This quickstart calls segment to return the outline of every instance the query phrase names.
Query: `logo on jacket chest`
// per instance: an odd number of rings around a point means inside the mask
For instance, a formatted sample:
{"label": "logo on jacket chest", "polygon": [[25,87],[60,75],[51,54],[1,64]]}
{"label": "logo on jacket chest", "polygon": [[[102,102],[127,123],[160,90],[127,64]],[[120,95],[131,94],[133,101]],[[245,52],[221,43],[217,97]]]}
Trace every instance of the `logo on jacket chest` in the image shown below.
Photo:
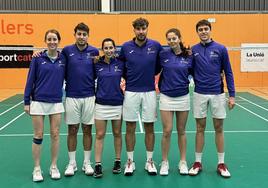
{"label": "logo on jacket chest", "polygon": [[211,51],[209,54],[209,57],[212,58],[218,58],[219,57],[219,53],[215,51]]}
{"label": "logo on jacket chest", "polygon": [[149,48],[148,46],[147,50],[147,54],[153,54],[157,52],[152,48]]}

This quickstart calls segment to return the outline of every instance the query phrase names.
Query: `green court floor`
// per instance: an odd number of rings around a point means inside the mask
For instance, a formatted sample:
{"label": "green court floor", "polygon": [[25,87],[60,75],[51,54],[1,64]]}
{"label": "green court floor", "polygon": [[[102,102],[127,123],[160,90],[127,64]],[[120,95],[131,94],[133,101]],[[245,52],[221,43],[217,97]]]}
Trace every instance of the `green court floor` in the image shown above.
{"label": "green court floor", "polygon": [[[122,174],[117,175],[111,174],[114,156],[113,145],[113,140],[110,127],[105,138],[103,158],[104,177],[100,179],[96,179],[90,176],[85,176],[81,170],[83,157],[82,144],[82,137],[80,132],[78,139],[77,161],[79,169],[74,177],[63,177],[57,181],[51,180],[48,173],[48,169],[50,164],[50,147],[49,126],[45,126],[45,133],[42,154],[42,168],[44,175],[44,182],[38,183],[32,182],[32,174],[33,165],[31,153],[32,133],[32,126],[30,117],[23,112],[23,108],[22,95],[16,95],[0,103],[0,182],[1,188],[27,188],[32,187],[73,188],[77,187],[82,188],[88,187],[93,188],[107,188],[112,187],[145,188],[162,187],[173,188],[177,187],[194,188],[218,188],[222,187],[237,188],[264,188],[268,187],[268,141],[268,101],[248,93],[237,93],[236,101],[237,105],[234,110],[228,112],[224,127],[225,131],[225,160],[232,175],[231,179],[223,179],[216,173],[217,159],[216,150],[214,142],[214,133],[211,118],[208,119],[203,158],[203,171],[198,177],[183,176],[179,175],[177,168],[179,157],[176,132],[172,133],[171,148],[169,155],[170,169],[170,176],[164,177],[159,175],[155,176],[149,176],[144,169],[146,157],[144,142],[144,134],[141,128],[137,125],[136,142],[134,157],[136,164],[136,170],[133,176],[127,178]],[[192,114],[190,113],[187,124],[187,159],[189,167],[194,162],[195,124]],[[62,174],[68,161],[66,138],[67,128],[63,121],[61,126],[60,147],[58,166]],[[154,158],[158,168],[161,161],[161,147],[160,147],[162,132],[160,116],[155,126],[156,136]],[[122,163],[126,161],[125,143],[123,140]],[[94,163],[94,151],[91,158]],[[125,132],[125,122],[123,125],[123,132]]]}

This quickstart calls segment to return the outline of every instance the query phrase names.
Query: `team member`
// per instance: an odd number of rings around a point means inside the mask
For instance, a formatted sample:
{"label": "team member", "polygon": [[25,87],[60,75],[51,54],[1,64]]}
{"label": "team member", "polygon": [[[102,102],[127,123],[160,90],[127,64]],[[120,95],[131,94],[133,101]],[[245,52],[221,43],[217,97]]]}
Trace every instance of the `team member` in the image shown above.
{"label": "team member", "polygon": [[172,131],[173,123],[173,119],[174,113],[176,116],[176,125],[178,137],[178,144],[180,152],[179,171],[182,175],[188,174],[188,169],[186,159],[186,139],[185,128],[190,107],[189,85],[189,81],[188,77],[190,73],[192,66],[192,58],[189,54],[189,50],[183,44],[181,40],[181,34],[179,30],[175,28],[171,28],[166,33],[166,39],[170,49],[164,50],[160,53],[160,62],[162,70],[160,77],[159,83],[160,95],[159,108],[160,110],[163,128],[162,145],[162,160],[160,172],[160,175],[168,175],[169,167],[168,158],[168,154],[170,146],[170,139]]}
{"label": "team member", "polygon": [[121,159],[122,139],[121,129],[122,123],[122,115],[123,93],[120,87],[120,83],[123,75],[124,63],[115,57],[115,42],[110,38],[105,38],[102,43],[102,48],[104,55],[99,59],[95,65],[95,74],[97,78],[96,100],[95,113],[96,136],[95,145],[95,166],[94,177],[101,177],[103,173],[102,174],[102,169],[101,158],[102,154],[104,137],[106,132],[107,122],[110,119],[112,123],[112,127],[114,138],[115,158],[113,170],[115,174],[121,173],[121,164],[120,157]]}
{"label": "team member", "polygon": [[66,82],[66,92],[65,111],[66,109],[65,118],[66,124],[68,124],[68,135],[67,140],[69,159],[69,163],[66,168],[65,172],[65,176],[73,176],[76,170],[77,172],[76,157],[77,135],[80,123],[82,124],[83,137],[84,155],[84,161],[82,169],[86,175],[92,175],[94,171],[90,164],[90,160],[92,140],[92,125],[94,122],[94,108],[95,104],[94,87],[94,76],[93,63],[94,57],[99,55],[98,49],[89,45],[87,42],[89,35],[89,27],[83,23],[79,23],[74,30],[74,36],[76,40],[76,43],[72,45],[64,47],[62,51],[61,56],[62,61],[66,63],[66,74],[65,78]]}
{"label": "team member", "polygon": [[132,175],[135,168],[135,164],[133,159],[135,142],[135,136],[136,122],[139,118],[140,108],[141,106],[142,115],[141,119],[144,124],[145,134],[145,142],[147,153],[147,160],[144,168],[152,175],[157,175],[157,170],[152,159],[153,157],[153,153],[155,137],[154,132],[154,123],[157,119],[156,106],[155,77],[159,53],[162,49],[161,45],[156,41],[147,38],[148,27],[149,23],[145,18],[138,18],[133,22],[133,26],[135,35],[134,39],[123,44],[120,54],[120,58],[126,63],[126,88],[125,97],[123,105],[123,118],[126,122],[126,141],[127,155],[128,159],[124,173],[126,175]]}
{"label": "team member", "polygon": [[40,54],[40,57],[33,58],[31,62],[24,94],[24,108],[25,112],[31,115],[33,124],[34,136],[32,146],[32,153],[34,162],[33,179],[34,182],[43,181],[43,177],[40,165],[40,157],[43,138],[44,126],[44,121],[45,115],[49,115],[50,125],[51,147],[51,164],[49,173],[52,179],[60,179],[61,175],[57,167],[57,163],[59,144],[59,133],[61,117],[61,113],[65,111],[62,102],[62,89],[65,69],[65,65],[60,60],[57,48],[61,39],[59,32],[53,29],[50,29],[45,34],[45,42],[47,46],[47,50]]}
{"label": "team member", "polygon": [[204,133],[206,126],[206,119],[208,107],[210,106],[215,132],[215,139],[218,155],[218,163],[217,170],[220,175],[224,177],[230,177],[231,175],[224,162],[224,143],[223,122],[226,116],[226,102],[223,84],[223,78],[222,73],[224,72],[228,89],[229,97],[228,105],[229,109],[233,109],[235,102],[235,91],[233,75],[227,50],[224,46],[216,42],[211,39],[211,24],[206,20],[201,20],[196,25],[196,31],[200,39],[200,43],[193,46],[194,63],[193,66],[194,72],[195,90],[193,98],[193,106],[194,116],[196,120],[196,137],[195,158],[195,162],[189,172],[190,175],[197,175],[202,169],[201,158],[202,160],[202,152],[204,144]]}

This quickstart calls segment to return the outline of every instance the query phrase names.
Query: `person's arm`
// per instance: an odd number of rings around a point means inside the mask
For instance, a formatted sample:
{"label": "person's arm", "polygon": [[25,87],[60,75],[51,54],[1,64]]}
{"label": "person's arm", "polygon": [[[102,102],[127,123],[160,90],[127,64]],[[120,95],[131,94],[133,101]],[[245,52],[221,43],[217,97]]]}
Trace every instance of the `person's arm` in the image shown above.
{"label": "person's arm", "polygon": [[229,98],[228,105],[229,109],[233,109],[235,105],[235,90],[233,74],[230,62],[228,53],[226,48],[224,47],[222,51],[222,63],[224,72],[227,85],[228,92],[229,94]]}
{"label": "person's arm", "polygon": [[36,58],[33,58],[30,64],[30,65],[27,78],[24,94],[24,106],[25,104],[24,108],[25,112],[29,114],[30,109],[29,105],[30,105],[31,96],[33,91],[34,85],[36,78],[36,73],[37,65]]}
{"label": "person's arm", "polygon": [[162,46],[160,45],[162,44],[159,44],[158,49],[157,59],[156,64],[155,71],[155,75],[158,75],[161,71],[162,67],[161,69],[160,58],[160,53],[164,50]]}

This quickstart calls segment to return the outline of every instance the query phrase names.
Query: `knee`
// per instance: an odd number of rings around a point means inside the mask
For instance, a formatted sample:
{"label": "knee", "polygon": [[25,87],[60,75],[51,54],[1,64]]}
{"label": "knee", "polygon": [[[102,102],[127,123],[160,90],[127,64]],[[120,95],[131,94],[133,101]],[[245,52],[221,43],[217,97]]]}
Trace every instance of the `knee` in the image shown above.
{"label": "knee", "polygon": [[216,134],[222,134],[223,132],[223,127],[222,126],[219,126],[215,127],[215,130]]}
{"label": "knee", "polygon": [[90,135],[91,137],[91,126],[83,126],[83,134],[86,135]]}
{"label": "knee", "polygon": [[205,128],[206,127],[201,126],[197,126],[196,130],[197,134],[204,134]]}
{"label": "knee", "polygon": [[53,130],[52,132],[51,130],[50,136],[52,140],[59,140],[59,130]]}
{"label": "knee", "polygon": [[171,132],[173,132],[169,130],[167,131],[164,130],[163,133],[163,137],[166,138],[170,138],[171,136]]}
{"label": "knee", "polygon": [[43,131],[38,131],[34,133],[34,138],[41,139],[43,138]]}
{"label": "knee", "polygon": [[127,134],[135,134],[135,127],[131,126],[127,126],[127,129],[126,130]]}
{"label": "knee", "polygon": [[78,127],[74,126],[70,127],[69,126],[68,131],[69,135],[76,136],[78,132]]}
{"label": "knee", "polygon": [[121,131],[114,131],[113,134],[114,138],[120,138],[122,136]]}
{"label": "knee", "polygon": [[178,136],[183,136],[187,133],[185,133],[185,129],[183,128],[179,128],[178,131]]}
{"label": "knee", "polygon": [[97,132],[96,135],[96,139],[100,140],[104,139],[105,133],[103,132]]}

